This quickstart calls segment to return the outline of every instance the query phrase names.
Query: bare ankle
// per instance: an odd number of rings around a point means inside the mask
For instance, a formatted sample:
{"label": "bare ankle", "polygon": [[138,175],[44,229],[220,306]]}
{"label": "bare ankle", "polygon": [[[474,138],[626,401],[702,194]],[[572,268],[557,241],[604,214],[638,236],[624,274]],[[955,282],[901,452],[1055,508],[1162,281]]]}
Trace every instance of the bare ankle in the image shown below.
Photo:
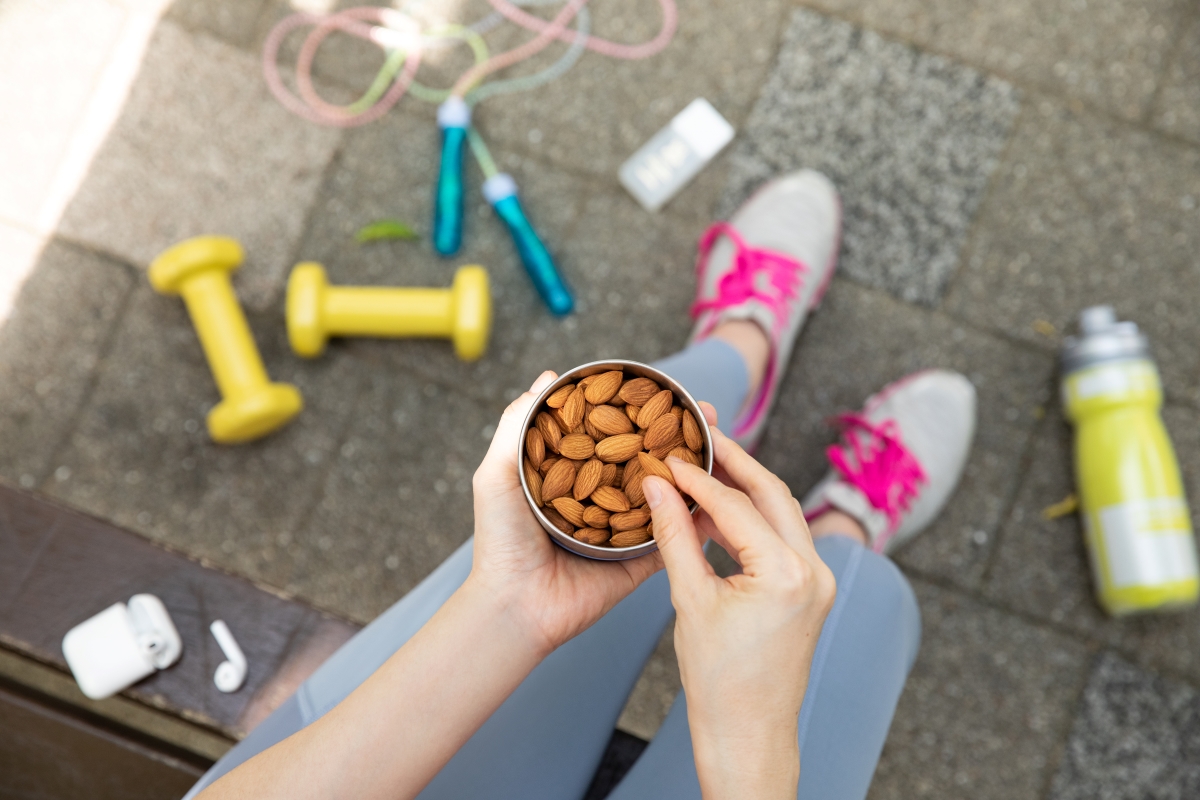
{"label": "bare ankle", "polygon": [[718,339],[728,344],[737,351],[745,363],[749,380],[747,399],[755,398],[764,378],[771,351],[770,339],[758,323],[748,320],[728,320],[717,325],[708,337]]}
{"label": "bare ankle", "polygon": [[854,539],[865,546],[869,545],[869,538],[864,528],[855,518],[835,509],[830,509],[809,522],[809,527],[812,537],[815,539],[827,536],[839,535]]}

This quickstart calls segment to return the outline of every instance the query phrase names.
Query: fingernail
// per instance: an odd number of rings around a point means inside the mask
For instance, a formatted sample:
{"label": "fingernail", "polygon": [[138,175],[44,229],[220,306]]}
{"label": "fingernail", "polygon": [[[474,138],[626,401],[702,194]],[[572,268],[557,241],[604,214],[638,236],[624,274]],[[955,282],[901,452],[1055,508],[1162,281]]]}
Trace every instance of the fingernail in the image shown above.
{"label": "fingernail", "polygon": [[661,503],[663,496],[657,480],[644,481],[642,487],[643,493],[650,509],[654,509]]}

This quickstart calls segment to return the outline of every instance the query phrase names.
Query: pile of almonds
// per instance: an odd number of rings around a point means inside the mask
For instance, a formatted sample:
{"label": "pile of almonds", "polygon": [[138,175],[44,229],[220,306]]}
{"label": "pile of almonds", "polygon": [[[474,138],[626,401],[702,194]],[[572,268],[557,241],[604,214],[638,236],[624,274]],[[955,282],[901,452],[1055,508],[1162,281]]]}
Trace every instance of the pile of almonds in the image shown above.
{"label": "pile of almonds", "polygon": [[702,467],[703,436],[695,415],[678,405],[673,392],[644,377],[628,377],[619,369],[583,378],[551,393],[526,434],[523,472],[534,501],[555,527],[579,540],[592,545],[620,548],[641,544],[652,539],[651,515],[640,487],[645,474],[661,477],[674,485],[672,473],[663,461],[672,456]]}

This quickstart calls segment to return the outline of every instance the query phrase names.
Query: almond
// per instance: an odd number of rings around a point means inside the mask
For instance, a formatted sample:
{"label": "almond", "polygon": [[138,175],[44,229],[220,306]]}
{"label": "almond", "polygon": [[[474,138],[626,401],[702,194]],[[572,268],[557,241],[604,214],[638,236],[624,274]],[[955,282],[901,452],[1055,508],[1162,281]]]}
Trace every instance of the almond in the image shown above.
{"label": "almond", "polygon": [[592,457],[596,447],[596,442],[585,433],[579,434],[574,433],[563,437],[559,444],[559,453],[565,458],[569,458],[573,460],[586,460]]}
{"label": "almond", "polygon": [[615,467],[615,476],[611,485],[618,488],[622,486],[625,469],[624,465],[616,464]]}
{"label": "almond", "polygon": [[636,434],[623,434],[608,437],[595,444],[595,455],[601,460],[608,463],[612,463],[628,461],[643,449],[643,436]]}
{"label": "almond", "polygon": [[560,388],[551,394],[545,401],[547,406],[557,409],[562,407],[576,388],[574,384],[568,384]]}
{"label": "almond", "polygon": [[591,496],[591,500],[598,506],[610,512],[619,513],[627,511],[631,508],[629,500],[624,492],[613,487],[598,487]]}
{"label": "almond", "polygon": [[577,531],[573,534],[574,538],[585,543],[598,546],[606,544],[610,538],[610,532],[608,529],[584,528]]}
{"label": "almond", "polygon": [[652,455],[660,460],[665,460],[672,450],[685,444],[684,438],[681,431],[676,431],[675,435],[665,444],[661,446],[647,451]]}
{"label": "almond", "polygon": [[608,543],[611,547],[618,548],[629,547],[642,544],[650,541],[653,537],[647,528],[642,527],[617,533],[610,538]]}
{"label": "almond", "polygon": [[[676,485],[673,475],[668,467],[660,460],[646,453],[642,452],[637,455],[638,461],[645,475],[659,477],[669,482],[672,486]],[[546,496],[544,487],[542,496]]]}
{"label": "almond", "polygon": [[532,465],[528,459],[523,460],[523,473],[531,495],[535,503],[538,507],[542,507],[544,504],[541,493],[542,485],[542,477]]}
{"label": "almond", "polygon": [[686,444],[688,448],[697,453],[701,452],[703,445],[703,438],[702,433],[695,417],[690,411],[684,410],[681,421],[681,425]]}
{"label": "almond", "polygon": [[584,419],[584,430],[596,443],[608,435],[598,429],[591,423],[590,416]]}
{"label": "almond", "polygon": [[556,425],[562,435],[571,434],[573,426],[569,425],[565,417],[562,409],[552,409],[549,413]]}
{"label": "almond", "polygon": [[561,410],[563,418],[568,424],[569,429],[574,429],[576,426],[581,425],[585,414],[585,406],[586,402],[584,389],[577,387],[567,400]]}
{"label": "almond", "polygon": [[606,435],[616,435],[634,432],[634,425],[625,413],[609,405],[599,405],[593,410],[588,419],[591,425]]}
{"label": "almond", "polygon": [[601,473],[600,486],[615,486],[619,477],[618,468],[616,464],[603,464]]}
{"label": "almond", "polygon": [[[649,450],[660,448],[672,441],[679,432],[680,428],[680,421],[669,413],[663,413],[645,430],[643,446]],[[560,452],[564,453],[565,439],[560,444]],[[649,404],[642,411],[643,416],[650,407]]]}
{"label": "almond", "polygon": [[625,406],[625,411],[626,415],[631,422],[636,425],[638,415],[640,411],[640,406],[630,404]]}
{"label": "almond", "polygon": [[578,382],[577,387],[586,390],[587,387],[596,379],[597,375],[591,375],[583,378]]}
{"label": "almond", "polygon": [[542,437],[545,445],[553,452],[558,453],[558,444],[562,436],[562,432],[558,425],[550,414],[546,412],[540,412],[536,419],[536,426]]}
{"label": "almond", "polygon": [[550,470],[560,459],[555,456],[548,456],[543,462],[539,470],[544,479]]}
{"label": "almond", "polygon": [[540,467],[545,457],[545,442],[539,430],[535,427],[528,430],[526,434],[525,449],[525,453],[535,470]]}
{"label": "almond", "polygon": [[604,465],[598,460],[593,458],[586,462],[578,471],[576,477],[572,494],[575,500],[581,501],[589,497],[600,485]]}
{"label": "almond", "polygon": [[625,464],[622,488],[633,507],[639,506],[645,503],[644,495],[641,489],[641,481],[645,474],[637,457]]}
{"label": "almond", "polygon": [[545,476],[542,487],[542,498],[546,503],[569,493],[573,487],[576,475],[576,466],[572,460],[564,458],[558,461]]}
{"label": "almond", "polygon": [[689,448],[676,446],[668,455],[668,457],[673,457],[697,467],[702,467],[702,462],[700,456]]}
{"label": "almond", "polygon": [[624,376],[622,371],[614,370],[595,376],[586,389],[585,396],[587,401],[595,405],[606,403],[617,394],[621,388]]}
{"label": "almond", "polygon": [[661,416],[667,414],[671,409],[674,398],[673,393],[669,390],[663,390],[656,395],[643,405],[638,415],[637,424],[642,428],[648,428]]}
{"label": "almond", "polygon": [[660,387],[652,380],[642,377],[638,377],[625,382],[619,390],[619,396],[627,403],[631,405],[642,406],[652,397],[660,392]]}
{"label": "almond", "polygon": [[585,506],[583,515],[584,521],[589,527],[596,528],[604,528],[608,526],[608,522],[611,516],[610,512],[596,505]]}
{"label": "almond", "polygon": [[574,531],[574,527],[555,510],[551,507],[546,507],[541,510],[546,517],[550,521],[552,525],[568,535],[571,535]]}
{"label": "almond", "polygon": [[684,409],[676,404],[670,409],[670,413],[676,417],[676,418],[681,420]]}
{"label": "almond", "polygon": [[569,497],[559,497],[549,502],[559,514],[574,526],[580,527],[584,526],[583,515],[584,508],[580,503]]}
{"label": "almond", "polygon": [[651,520],[651,514],[649,510],[643,507],[639,507],[626,512],[613,514],[609,520],[609,524],[613,531],[616,532],[644,527]]}

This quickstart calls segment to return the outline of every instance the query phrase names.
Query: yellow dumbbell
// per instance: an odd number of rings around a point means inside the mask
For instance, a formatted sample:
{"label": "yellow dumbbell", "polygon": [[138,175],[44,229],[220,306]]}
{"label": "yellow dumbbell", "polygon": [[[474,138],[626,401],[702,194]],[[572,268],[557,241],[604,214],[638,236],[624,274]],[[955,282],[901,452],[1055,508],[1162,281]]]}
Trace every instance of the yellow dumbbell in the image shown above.
{"label": "yellow dumbbell", "polygon": [[229,274],[243,262],[243,251],[238,242],[228,237],[202,236],[186,240],[161,253],[149,267],[149,281],[161,294],[177,294],[183,297],[223,399],[207,416],[208,429],[213,440],[222,443],[237,443],[256,439],[282,426],[302,410],[303,402],[299,391],[293,385],[270,382],[243,312],[231,285]]}
{"label": "yellow dumbbell", "polygon": [[486,349],[491,325],[491,302],[487,271],[481,266],[459,267],[451,289],[409,288],[331,287],[321,264],[306,262],[295,266],[289,279],[286,311],[289,339],[294,352],[307,358],[322,354],[329,336],[408,337],[451,338],[457,356],[464,361],[473,361],[481,357]]}

